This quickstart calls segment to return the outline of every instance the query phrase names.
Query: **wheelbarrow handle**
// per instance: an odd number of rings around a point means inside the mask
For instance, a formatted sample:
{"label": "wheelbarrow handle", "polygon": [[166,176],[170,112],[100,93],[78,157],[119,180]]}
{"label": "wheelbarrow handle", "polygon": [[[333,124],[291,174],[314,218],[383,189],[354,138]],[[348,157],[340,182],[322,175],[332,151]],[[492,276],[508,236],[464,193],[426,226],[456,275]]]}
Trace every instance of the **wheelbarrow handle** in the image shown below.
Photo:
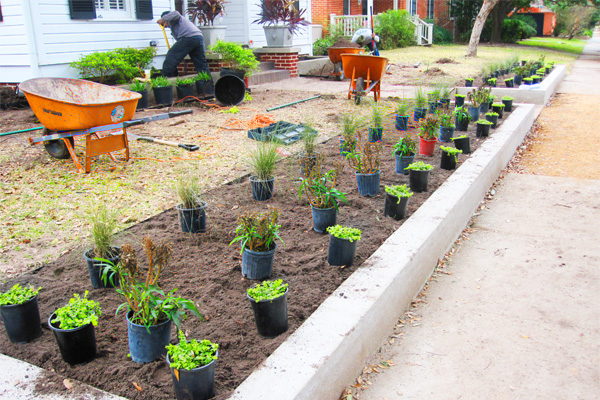
{"label": "wheelbarrow handle", "polygon": [[133,120],[127,121],[123,123],[123,127],[127,128],[128,127],[132,126],[139,125],[146,123],[146,121],[142,119],[135,119],[137,120]]}
{"label": "wheelbarrow handle", "polygon": [[169,118],[173,118],[174,117],[193,113],[193,110],[191,109],[186,109],[188,110],[176,111],[168,112]]}

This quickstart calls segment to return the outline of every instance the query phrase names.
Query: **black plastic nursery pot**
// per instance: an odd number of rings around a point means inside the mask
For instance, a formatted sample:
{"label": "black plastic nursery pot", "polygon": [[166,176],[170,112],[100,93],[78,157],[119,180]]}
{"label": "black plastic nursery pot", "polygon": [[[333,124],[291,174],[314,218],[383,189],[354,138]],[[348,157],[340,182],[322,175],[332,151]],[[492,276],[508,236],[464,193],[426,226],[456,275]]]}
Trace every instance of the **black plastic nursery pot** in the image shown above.
{"label": "black plastic nursery pot", "polygon": [[409,185],[410,189],[414,192],[423,192],[427,191],[430,172],[429,170],[410,170],[409,177]]}
{"label": "black plastic nursery pot", "polygon": [[499,114],[498,117],[498,119],[502,119],[503,116],[504,106],[493,106],[492,108],[493,112],[495,112]]}
{"label": "black plastic nursery pot", "polygon": [[396,154],[395,155],[395,172],[398,174],[407,175],[409,174],[409,170],[407,169],[408,165],[409,165],[414,162],[415,155],[414,154],[409,156],[403,156]]}
{"label": "black plastic nursery pot", "polygon": [[504,106],[504,111],[509,112],[513,111],[512,110],[513,102],[512,98],[511,100],[502,100],[502,104],[503,103],[505,107]]}
{"label": "black plastic nursery pot", "polygon": [[5,329],[9,339],[13,343],[27,343],[41,336],[42,334],[37,296],[35,296],[21,304],[0,306],[0,315],[4,324]]}
{"label": "black plastic nursery pot", "polygon": [[492,124],[491,128],[492,127],[494,130],[497,126],[498,120],[498,116],[496,116],[486,115],[486,120],[493,123]]}
{"label": "black plastic nursery pot", "polygon": [[522,84],[522,81],[523,77],[519,75],[515,75],[514,78],[514,84],[517,85],[517,86]]}
{"label": "black plastic nursery pot", "polygon": [[160,105],[165,104],[172,104],[173,102],[173,95],[172,86],[166,86],[164,87],[156,87],[152,89],[154,94],[156,104]]}
{"label": "black plastic nursery pot", "polygon": [[215,396],[215,374],[216,360],[211,361],[210,363],[190,370],[184,369],[174,370],[171,366],[171,361],[167,353],[166,362],[170,369],[176,397],[177,400],[207,400]]}
{"label": "black plastic nursery pot", "polygon": [[479,119],[480,111],[480,107],[478,107],[468,106],[468,112],[470,113],[471,119],[472,121],[476,121]]}
{"label": "black plastic nursery pot", "polygon": [[524,79],[523,82],[526,85],[532,85],[532,80],[530,79]]}
{"label": "black plastic nursery pot", "polygon": [[533,84],[540,83],[541,79],[542,78],[532,78],[532,82]]}
{"label": "black plastic nursery pot", "polygon": [[141,94],[142,97],[138,100],[138,102],[136,106],[136,110],[144,109],[148,108],[149,105],[148,90],[146,89],[141,91],[137,91],[135,92]]}
{"label": "black plastic nursery pot", "polygon": [[407,130],[408,126],[408,122],[409,116],[401,116],[396,114],[395,121],[395,128],[400,131],[404,131]]}
{"label": "black plastic nursery pot", "polygon": [[449,142],[453,136],[455,127],[440,127],[439,141],[444,142]]}
{"label": "black plastic nursery pot", "polygon": [[414,110],[414,114],[413,118],[415,122],[417,122],[421,119],[425,118],[425,117],[427,114],[427,108],[423,107],[415,107]]}
{"label": "black plastic nursery pot", "polygon": [[213,80],[198,80],[195,82],[196,92],[198,97],[203,99],[208,98],[213,98],[214,96],[214,85],[212,81]]}
{"label": "black plastic nursery pot", "polygon": [[464,105],[465,99],[465,97],[463,96],[457,96],[459,95],[455,96],[455,107],[459,107]]}
{"label": "black plastic nursery pot", "polygon": [[267,180],[259,180],[254,176],[249,179],[251,183],[252,192],[252,196],[254,200],[260,201],[264,201],[272,198],[274,190],[274,178]]}
{"label": "black plastic nursery pot", "polygon": [[515,87],[514,86],[514,80],[512,79],[508,79],[510,80],[505,80],[505,83],[506,87],[511,88]]}
{"label": "black plastic nursery pot", "polygon": [[465,80],[465,87],[473,87],[473,80]]}
{"label": "black plastic nursery pot", "polygon": [[48,325],[53,332],[59,348],[59,350],[64,361],[72,365],[86,363],[92,361],[96,355],[96,342],[94,326],[89,324],[73,329],[59,329],[57,324],[50,323],[56,316],[55,312],[48,318]]}
{"label": "black plastic nursery pot", "polygon": [[185,85],[180,85],[176,86],[177,97],[179,101],[180,100],[184,99],[186,97],[190,96],[194,96],[194,84],[187,84]]}
{"label": "black plastic nursery pot", "polygon": [[440,165],[441,169],[448,170],[452,170],[456,169],[457,162],[456,160],[456,156],[452,155],[447,152],[443,150],[442,149],[441,157],[441,161]]}
{"label": "black plastic nursery pot", "polygon": [[459,138],[454,138],[453,140],[455,147],[456,148],[462,150],[463,154],[467,154],[471,153],[470,144],[470,138],[468,137],[463,137]]}
{"label": "black plastic nursery pot", "polygon": [[455,130],[458,131],[467,131],[468,129],[469,122],[468,118],[463,118],[459,119],[458,117],[455,117]]}
{"label": "black plastic nursery pot", "polygon": [[489,103],[487,102],[483,102],[480,106],[479,111],[480,109],[480,114],[484,114],[488,112],[489,110]]}
{"label": "black plastic nursery pot", "polygon": [[368,196],[372,197],[376,196],[379,192],[380,180],[380,171],[376,171],[378,172],[366,174],[360,173],[355,173],[357,181],[359,195],[364,196]]}
{"label": "black plastic nursery pot", "polygon": [[[94,259],[91,255],[92,249],[89,249],[84,252],[83,256],[86,261],[89,274],[92,285],[92,287],[96,289],[101,288],[110,288],[119,286],[118,278],[114,272],[108,274],[106,284],[101,280],[102,268],[107,265],[101,261]],[[120,259],[121,251],[120,247],[111,247],[111,255],[108,259],[113,265],[117,265]]]}
{"label": "black plastic nursery pot", "polygon": [[240,69],[233,69],[224,67],[220,67],[220,77],[227,76],[234,76],[242,80],[243,81],[245,77],[245,71]]}
{"label": "black plastic nursery pot", "polygon": [[337,210],[333,207],[324,209],[313,207],[311,207],[312,210],[313,228],[316,232],[321,233],[325,233],[328,227],[336,225],[337,219]]}
{"label": "black plastic nursery pot", "polygon": [[429,102],[428,105],[428,112],[429,114],[433,114],[435,113],[437,108],[436,106],[436,102]]}
{"label": "black plastic nursery pot", "polygon": [[286,292],[282,295],[274,299],[266,300],[259,300],[258,302],[247,295],[247,298],[250,302],[254,315],[256,325],[258,332],[262,337],[269,338],[274,338],[288,330],[287,297],[288,291],[286,288]]}
{"label": "black plastic nursery pot", "polygon": [[147,327],[143,325],[134,324],[130,319],[134,313],[130,310],[126,315],[128,334],[129,354],[134,362],[139,363],[149,363],[165,355],[166,353],[166,347],[170,343],[171,330],[171,321],[167,320],[161,323]]}
{"label": "black plastic nursery pot", "polygon": [[176,205],[176,208],[178,212],[180,227],[183,233],[201,233],[206,232],[206,214],[205,209],[208,203],[202,202],[199,206],[191,209],[184,208],[183,204]]}
{"label": "black plastic nursery pot", "polygon": [[240,104],[244,99],[246,91],[246,86],[243,79],[235,75],[222,75],[217,81],[214,86],[214,95],[216,100],[224,106],[232,106]]}
{"label": "black plastic nursery pot", "polygon": [[483,124],[477,123],[476,132],[476,137],[485,137],[489,136],[489,135],[491,124]]}
{"label": "black plastic nursery pot", "polygon": [[274,256],[277,246],[275,245],[271,250],[262,252],[245,249],[242,254],[242,262],[241,271],[243,276],[248,279],[256,280],[260,280],[268,278],[271,276],[273,264]]}
{"label": "black plastic nursery pot", "polygon": [[328,263],[333,266],[351,266],[356,252],[357,241],[351,241],[347,239],[341,239],[334,236],[330,234],[329,241],[329,248],[327,260]]}
{"label": "black plastic nursery pot", "polygon": [[440,99],[439,104],[440,104],[442,109],[448,110],[449,108],[450,103],[450,99],[448,98],[444,99]]}
{"label": "black plastic nursery pot", "polygon": [[407,206],[409,197],[401,197],[400,199],[396,196],[386,193],[385,201],[384,206],[384,216],[388,216],[398,221],[404,218],[406,213]]}
{"label": "black plastic nursery pot", "polygon": [[377,142],[382,140],[383,128],[381,127],[376,128],[374,127],[369,127],[368,130],[368,141],[372,143]]}

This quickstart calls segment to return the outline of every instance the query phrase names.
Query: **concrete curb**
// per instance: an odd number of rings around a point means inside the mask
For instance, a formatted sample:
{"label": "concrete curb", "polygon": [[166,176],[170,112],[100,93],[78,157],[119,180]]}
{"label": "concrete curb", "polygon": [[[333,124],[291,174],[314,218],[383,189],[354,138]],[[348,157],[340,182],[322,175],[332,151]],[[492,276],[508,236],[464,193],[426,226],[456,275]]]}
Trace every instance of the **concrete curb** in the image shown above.
{"label": "concrete curb", "polygon": [[[538,85],[533,85],[530,90],[526,85],[522,85],[521,88],[492,88],[492,93],[495,97],[500,98],[504,96],[508,96],[513,97],[515,103],[529,103],[543,105],[547,103],[547,102],[554,92],[556,88],[562,81],[566,74],[566,67],[563,65],[557,65],[551,73]],[[463,94],[465,95],[473,90],[473,88],[467,87],[456,87],[457,94]]]}
{"label": "concrete curb", "polygon": [[535,106],[521,103],[510,116],[474,154],[457,169],[447,181],[353,274],[251,375],[235,391],[230,400],[337,399],[342,391],[361,372],[367,358],[380,346],[400,316],[427,281],[438,261],[454,242],[466,225],[488,189],[508,162],[532,125],[535,117]]}

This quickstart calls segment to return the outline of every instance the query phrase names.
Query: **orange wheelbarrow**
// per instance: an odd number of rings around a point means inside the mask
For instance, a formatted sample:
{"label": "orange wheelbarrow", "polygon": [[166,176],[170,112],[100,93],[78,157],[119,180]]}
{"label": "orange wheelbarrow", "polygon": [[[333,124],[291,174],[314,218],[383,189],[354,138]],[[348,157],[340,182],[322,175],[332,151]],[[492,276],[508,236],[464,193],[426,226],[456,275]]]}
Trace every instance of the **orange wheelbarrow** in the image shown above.
{"label": "orange wheelbarrow", "polygon": [[387,69],[388,63],[388,59],[384,57],[368,55],[354,54],[341,54],[344,73],[347,75],[351,72],[351,80],[348,93],[348,100],[354,96],[355,104],[360,104],[362,97],[373,91],[375,101],[380,100],[381,80]]}
{"label": "orange wheelbarrow", "polygon": [[334,71],[330,74],[330,78],[332,77],[341,82],[344,78],[344,72],[342,68],[342,61],[341,54],[364,54],[364,48],[346,47],[331,47],[327,49],[330,61],[334,64]]}

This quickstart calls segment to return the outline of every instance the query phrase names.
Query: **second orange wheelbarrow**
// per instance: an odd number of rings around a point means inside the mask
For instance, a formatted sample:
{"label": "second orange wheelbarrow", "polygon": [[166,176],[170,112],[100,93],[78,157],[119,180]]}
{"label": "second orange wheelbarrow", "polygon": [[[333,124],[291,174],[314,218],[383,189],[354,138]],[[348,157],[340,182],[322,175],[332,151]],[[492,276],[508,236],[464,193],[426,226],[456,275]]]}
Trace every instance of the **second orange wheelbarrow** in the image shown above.
{"label": "second orange wheelbarrow", "polygon": [[334,64],[334,71],[329,75],[341,82],[344,78],[344,72],[342,66],[342,61],[341,54],[364,54],[364,48],[348,47],[330,47],[327,49],[330,61]]}
{"label": "second orange wheelbarrow", "polygon": [[388,63],[388,59],[384,57],[358,54],[341,54],[344,73],[349,77],[351,73],[351,80],[348,93],[348,100],[354,96],[355,104],[360,104],[362,97],[373,91],[375,101],[380,100],[381,80],[387,69]]}

